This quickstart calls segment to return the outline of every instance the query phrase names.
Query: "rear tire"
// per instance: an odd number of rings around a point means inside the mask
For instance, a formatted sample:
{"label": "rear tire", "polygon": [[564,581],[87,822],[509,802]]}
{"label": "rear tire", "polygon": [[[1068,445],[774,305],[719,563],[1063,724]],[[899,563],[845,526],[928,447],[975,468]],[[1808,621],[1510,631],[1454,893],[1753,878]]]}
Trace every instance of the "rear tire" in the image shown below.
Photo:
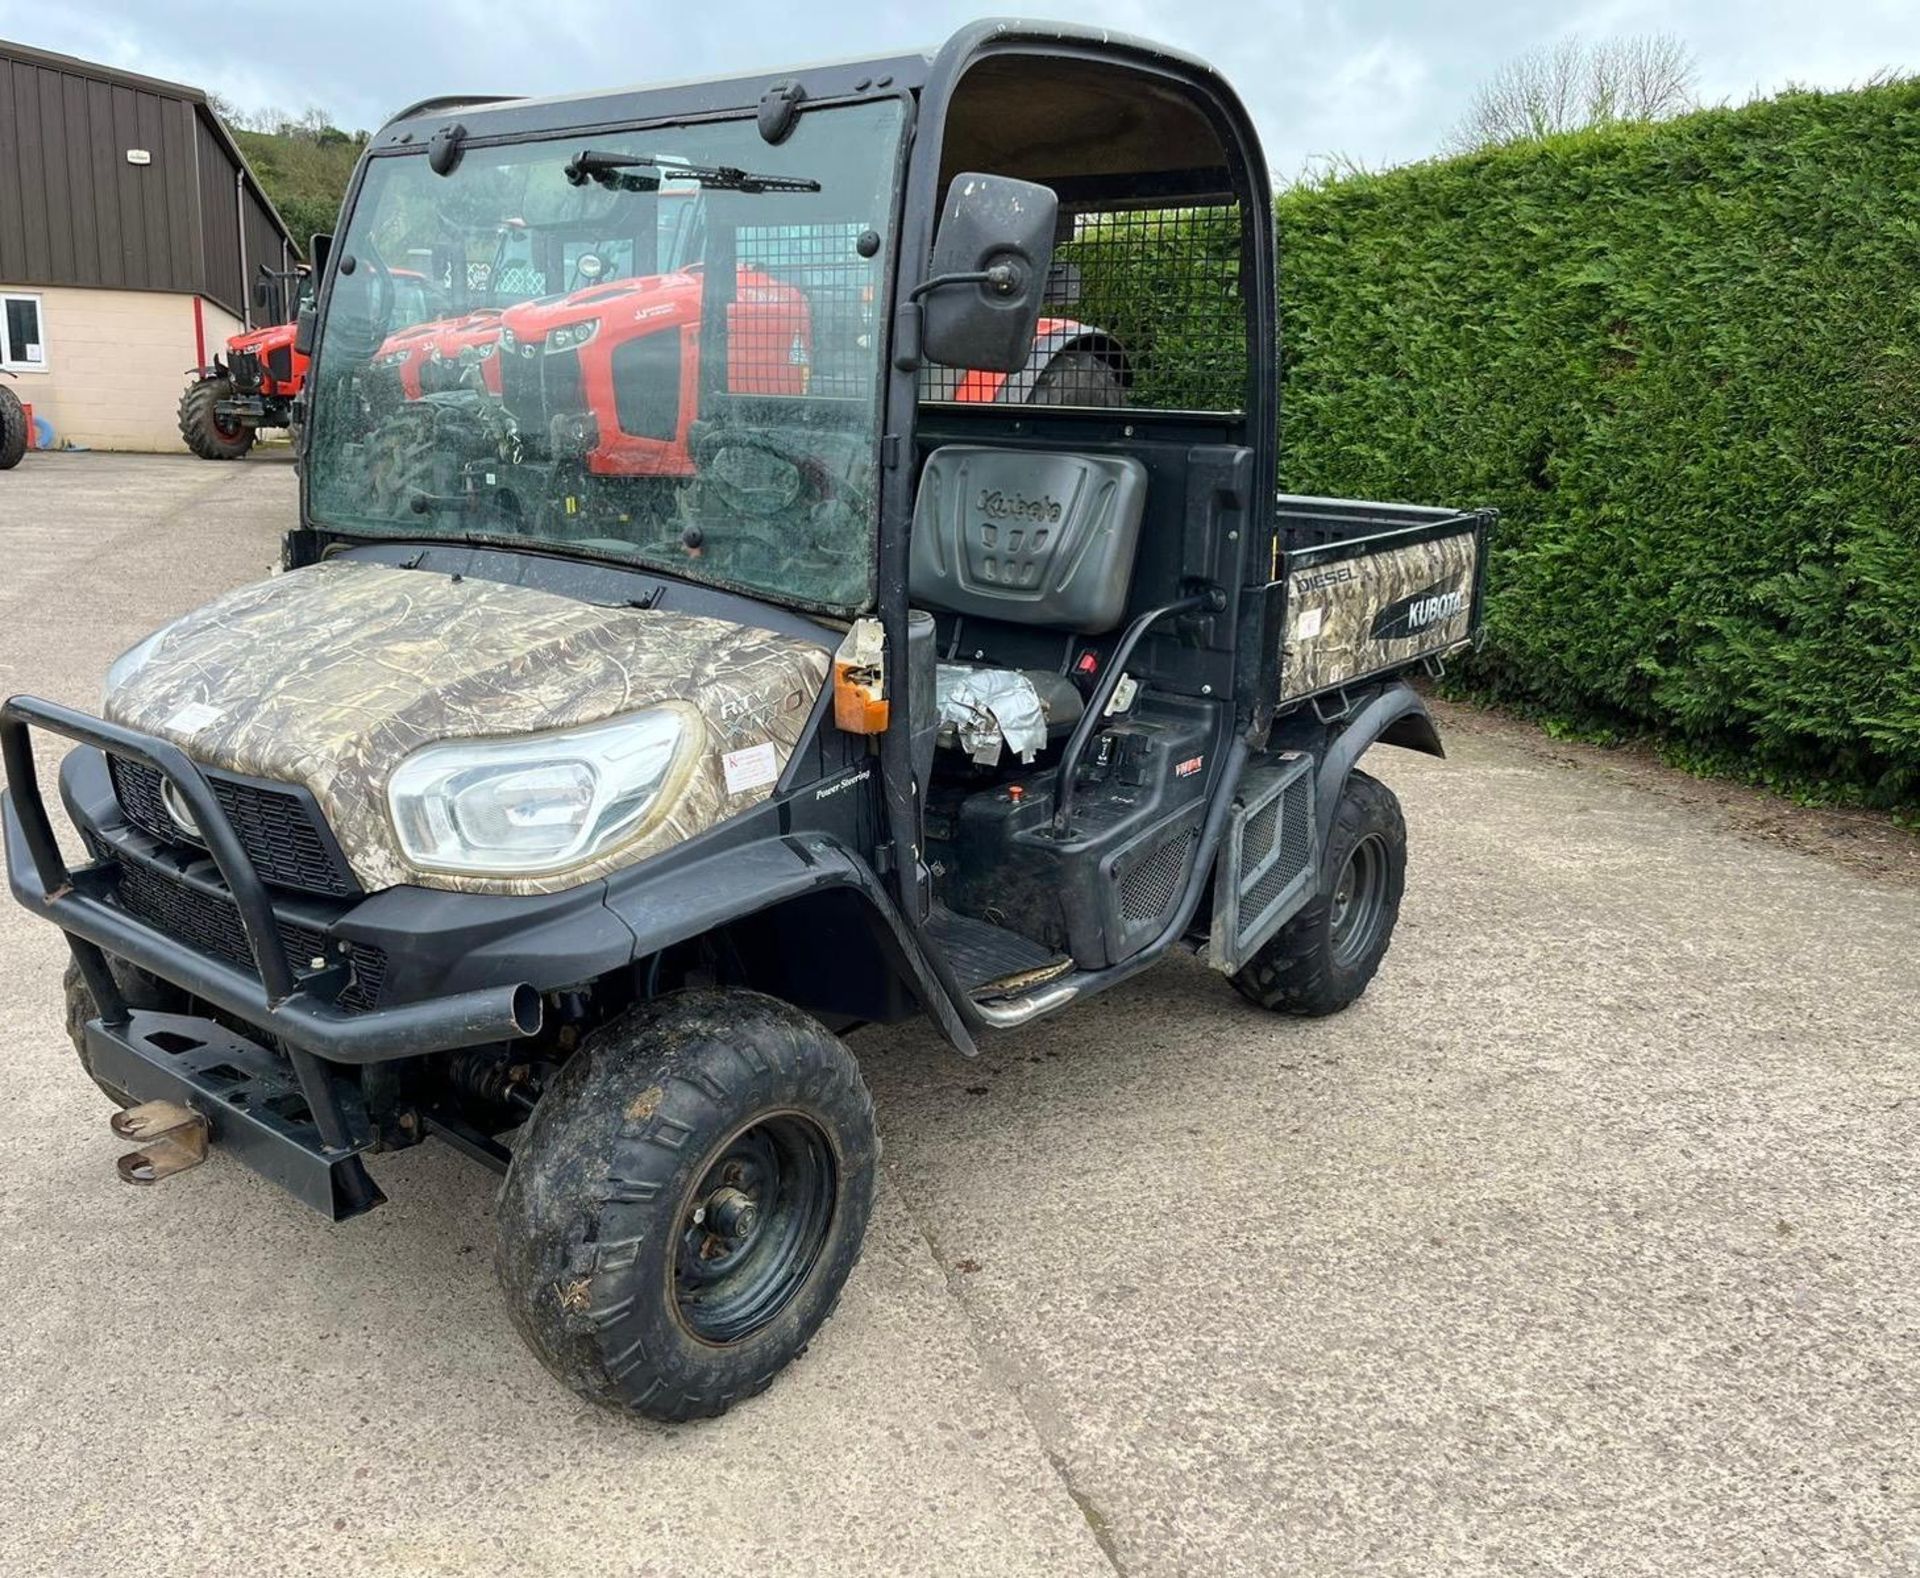
{"label": "rear tire", "polygon": [[246,455],[254,441],[254,431],[242,422],[221,416],[214,410],[217,402],[232,398],[233,388],[230,379],[210,378],[196,381],[183,392],[179,405],[178,424],[183,439],[193,453],[206,460],[238,460]]}
{"label": "rear tire", "polygon": [[1402,811],[1391,789],[1357,769],[1351,773],[1332,822],[1322,860],[1319,889],[1312,901],[1263,945],[1230,980],[1242,996],[1267,1009],[1307,1017],[1327,1016],[1348,1006],[1363,994],[1388,950],[1404,889],[1407,836]]}
{"label": "rear tire", "polygon": [[[95,1085],[118,1107],[125,1108],[137,1104],[133,1096],[100,1077],[93,1066],[84,1033],[86,1023],[99,1016],[99,1008],[76,963],[69,959],[63,979],[66,1029],[82,1068]],[[124,961],[109,955],[107,963],[130,1008],[164,1012],[179,1012],[185,1007],[185,994],[147,976]]]}
{"label": "rear tire", "polygon": [[0,387],[0,470],[11,469],[19,464],[27,449],[29,438],[28,426],[24,406],[10,389]]}
{"label": "rear tire", "polygon": [[851,1052],[811,1017],[775,999],[742,990],[696,990],[641,1005],[591,1038],[550,1083],[520,1137],[499,1202],[496,1270],[513,1320],[531,1349],[558,1378],[595,1404],[666,1421],[714,1416],[763,1389],[802,1351],[832,1310],[859,1254],[871,1203],[878,1149],[871,1100]]}

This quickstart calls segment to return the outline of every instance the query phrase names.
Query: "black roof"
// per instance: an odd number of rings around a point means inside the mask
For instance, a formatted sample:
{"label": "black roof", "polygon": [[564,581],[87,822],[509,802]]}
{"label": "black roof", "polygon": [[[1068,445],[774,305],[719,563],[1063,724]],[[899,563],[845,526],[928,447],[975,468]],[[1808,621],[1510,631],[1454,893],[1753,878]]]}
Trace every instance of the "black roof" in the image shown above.
{"label": "black roof", "polygon": [[509,136],[617,125],[660,117],[721,113],[752,108],[770,87],[798,81],[811,99],[836,99],[888,92],[917,91],[944,77],[952,79],[972,60],[996,50],[1012,48],[1175,70],[1190,79],[1204,80],[1223,101],[1239,106],[1233,88],[1211,63],[1179,50],[1122,33],[1064,23],[989,18],[964,27],[934,49],[745,72],[722,77],[650,83],[535,98],[451,94],[422,101],[397,113],[374,139],[375,149],[419,143],[445,122],[458,118],[472,136]]}

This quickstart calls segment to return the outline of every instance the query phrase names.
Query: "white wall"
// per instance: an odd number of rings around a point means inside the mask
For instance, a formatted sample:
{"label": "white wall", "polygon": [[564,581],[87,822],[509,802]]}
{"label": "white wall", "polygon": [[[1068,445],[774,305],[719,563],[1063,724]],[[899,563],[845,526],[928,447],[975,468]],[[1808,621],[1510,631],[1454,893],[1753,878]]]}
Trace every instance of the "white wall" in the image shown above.
{"label": "white wall", "polygon": [[[69,442],[97,449],[184,453],[177,425],[177,404],[196,356],[193,296],[167,293],[0,284],[0,292],[34,294],[41,299],[42,332],[46,358],[44,371],[19,370],[9,384],[17,395],[53,424],[56,445]],[[207,359],[223,351],[227,338],[242,331],[240,322],[222,309],[203,299],[201,305]]]}

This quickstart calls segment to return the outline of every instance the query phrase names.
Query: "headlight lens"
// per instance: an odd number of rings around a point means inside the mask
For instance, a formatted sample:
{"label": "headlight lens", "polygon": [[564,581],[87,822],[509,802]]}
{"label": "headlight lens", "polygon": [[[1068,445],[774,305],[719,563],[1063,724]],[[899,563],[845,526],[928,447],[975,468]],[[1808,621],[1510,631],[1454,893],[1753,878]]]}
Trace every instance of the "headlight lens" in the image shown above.
{"label": "headlight lens", "polygon": [[170,622],[125,651],[110,664],[104,681],[102,704],[104,709],[106,701],[141,669],[159,649],[175,622]]}
{"label": "headlight lens", "polygon": [[588,342],[596,335],[601,322],[596,318],[581,321],[552,331],[547,340],[547,348],[550,352],[573,349]]}
{"label": "headlight lens", "polygon": [[702,725],[692,710],[664,706],[577,730],[506,740],[455,741],[425,747],[407,758],[393,774],[388,789],[390,812],[406,858],[421,869],[496,875],[551,873],[584,863],[644,830],[677,764],[690,760]]}
{"label": "headlight lens", "polygon": [[384,368],[402,365],[413,353],[411,346],[381,353],[375,357],[372,365],[377,368]]}

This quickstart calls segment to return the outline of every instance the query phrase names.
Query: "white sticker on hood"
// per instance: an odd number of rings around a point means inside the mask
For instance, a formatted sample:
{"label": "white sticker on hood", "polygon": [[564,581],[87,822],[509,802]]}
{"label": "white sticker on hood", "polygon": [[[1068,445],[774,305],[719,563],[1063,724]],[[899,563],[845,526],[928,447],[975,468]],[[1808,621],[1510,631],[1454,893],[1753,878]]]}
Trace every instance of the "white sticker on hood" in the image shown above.
{"label": "white sticker on hood", "polygon": [[223,715],[223,709],[211,705],[205,702],[194,702],[182,707],[167,719],[164,726],[167,730],[184,733],[193,733],[218,721]]}
{"label": "white sticker on hood", "polygon": [[736,794],[775,782],[778,772],[775,747],[771,740],[751,747],[725,753],[722,759],[726,789],[731,794]]}

